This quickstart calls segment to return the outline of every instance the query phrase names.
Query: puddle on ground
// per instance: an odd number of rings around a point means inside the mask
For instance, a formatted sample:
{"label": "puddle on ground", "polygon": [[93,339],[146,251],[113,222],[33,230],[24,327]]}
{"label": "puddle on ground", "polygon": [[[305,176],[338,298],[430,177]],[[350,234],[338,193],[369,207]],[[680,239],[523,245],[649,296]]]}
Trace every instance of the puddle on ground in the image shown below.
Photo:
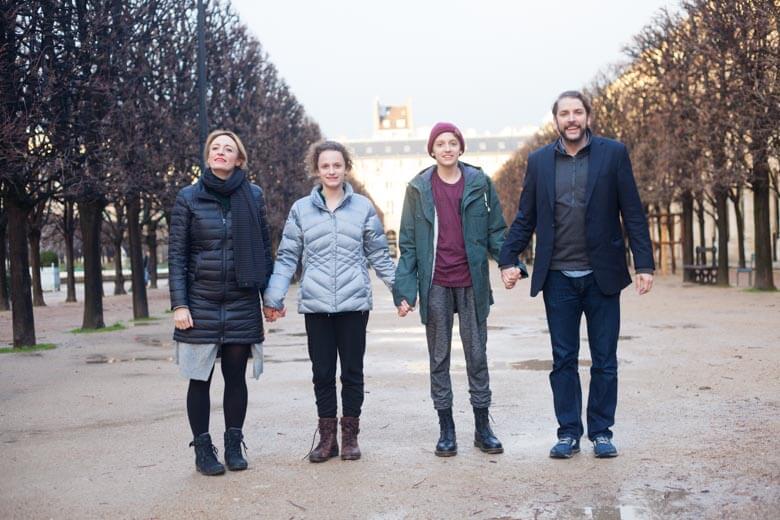
{"label": "puddle on ground", "polygon": [[134,341],[143,345],[153,347],[167,347],[171,345],[166,341],[164,345],[162,338],[161,340],[158,336],[146,335],[137,335],[134,337]]}
{"label": "puddle on ground", "polygon": [[265,356],[264,359],[264,363],[270,363],[274,364],[278,363],[299,362],[306,362],[310,361],[309,358],[303,358],[281,359],[276,359]]}
{"label": "puddle on ground", "polygon": [[691,323],[685,323],[683,324],[665,324],[653,325],[650,327],[657,329],[665,330],[680,329],[698,329],[703,327],[697,324]]}
{"label": "puddle on ground", "polygon": [[120,358],[110,357],[100,354],[87,356],[86,361],[87,364],[108,364],[132,362],[153,361],[166,361],[170,362],[173,361],[173,357],[167,356],[144,356],[125,358]]}
{"label": "puddle on ground", "polygon": [[[522,361],[509,363],[510,367],[517,370],[526,370],[549,371],[552,369],[552,360],[531,359]],[[579,361],[579,367],[591,367],[591,360],[583,359]]]}
{"label": "puddle on ground", "polygon": [[648,520],[654,517],[649,511],[641,507],[626,505],[614,507],[587,507],[580,509],[571,510],[569,514],[565,514],[564,517],[573,519],[604,520]]}

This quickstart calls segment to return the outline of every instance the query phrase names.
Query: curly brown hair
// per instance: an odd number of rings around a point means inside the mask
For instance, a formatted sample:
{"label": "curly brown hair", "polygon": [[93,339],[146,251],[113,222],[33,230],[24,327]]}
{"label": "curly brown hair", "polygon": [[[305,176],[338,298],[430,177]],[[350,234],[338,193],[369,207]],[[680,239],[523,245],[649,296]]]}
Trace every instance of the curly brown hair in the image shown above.
{"label": "curly brown hair", "polygon": [[325,151],[336,151],[341,153],[344,159],[346,172],[350,172],[353,165],[352,157],[348,149],[343,144],[333,141],[327,140],[323,140],[314,143],[310,146],[306,155],[306,164],[308,167],[312,176],[316,176],[318,171],[318,163],[320,154]]}

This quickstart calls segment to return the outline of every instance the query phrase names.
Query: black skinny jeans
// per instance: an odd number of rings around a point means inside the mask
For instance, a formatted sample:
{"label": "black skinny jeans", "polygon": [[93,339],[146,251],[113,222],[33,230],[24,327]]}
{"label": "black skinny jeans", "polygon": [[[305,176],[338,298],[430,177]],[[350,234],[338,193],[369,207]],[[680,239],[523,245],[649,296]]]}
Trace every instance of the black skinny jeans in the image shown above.
{"label": "black skinny jeans", "polygon": [[308,339],[308,350],[312,364],[313,380],[318,416],[324,418],[333,418],[337,417],[336,374],[336,363],[338,357],[341,367],[342,400],[343,416],[359,418],[364,397],[363,363],[366,341],[366,328],[369,316],[369,311],[356,311],[339,313],[313,313],[305,314],[305,322]]}
{"label": "black skinny jeans", "polygon": [[[245,375],[247,362],[252,347],[247,344],[224,344],[221,348],[221,368],[225,383],[223,402],[225,425],[226,430],[230,428],[242,428],[246,416],[248,397]],[[190,379],[187,397],[187,409],[188,417],[194,438],[209,431],[210,405],[210,386],[213,373],[213,369],[207,381]]]}

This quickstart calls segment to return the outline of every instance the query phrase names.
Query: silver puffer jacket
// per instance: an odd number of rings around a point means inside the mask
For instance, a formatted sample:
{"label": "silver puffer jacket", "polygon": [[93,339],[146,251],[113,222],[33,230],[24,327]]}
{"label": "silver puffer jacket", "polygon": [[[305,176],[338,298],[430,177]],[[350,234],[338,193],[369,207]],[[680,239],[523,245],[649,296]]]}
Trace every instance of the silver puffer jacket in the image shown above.
{"label": "silver puffer jacket", "polygon": [[275,308],[281,308],[299,260],[302,259],[302,275],[299,293],[298,313],[332,313],[354,311],[366,311],[372,309],[372,296],[368,265],[372,266],[381,280],[392,290],[396,269],[389,256],[387,241],[380,221],[370,200],[354,192],[350,184],[344,183],[345,195],[338,207],[332,213],[327,207],[320,193],[320,186],[315,187],[309,196],[300,199],[294,203],[289,213],[278,250],[272,275],[263,296],[264,305]]}

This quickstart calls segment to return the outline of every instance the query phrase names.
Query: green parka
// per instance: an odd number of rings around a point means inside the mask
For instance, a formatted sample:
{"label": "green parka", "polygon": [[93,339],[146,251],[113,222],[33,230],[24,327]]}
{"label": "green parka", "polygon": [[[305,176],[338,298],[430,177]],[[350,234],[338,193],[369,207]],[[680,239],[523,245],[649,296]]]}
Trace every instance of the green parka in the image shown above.
{"label": "green parka", "polygon": [[[431,177],[436,171],[435,165],[424,170],[412,179],[407,186],[401,220],[399,242],[401,254],[397,268],[393,295],[396,307],[405,299],[410,305],[418,307],[423,324],[427,322],[428,293],[432,283],[438,233],[438,223],[431,185]],[[460,213],[478,320],[482,321],[487,318],[493,299],[489,281],[489,270],[488,253],[497,261],[504,239],[506,228],[499,199],[491,180],[480,168],[459,161],[465,184]],[[417,306],[418,291],[420,300]]]}

